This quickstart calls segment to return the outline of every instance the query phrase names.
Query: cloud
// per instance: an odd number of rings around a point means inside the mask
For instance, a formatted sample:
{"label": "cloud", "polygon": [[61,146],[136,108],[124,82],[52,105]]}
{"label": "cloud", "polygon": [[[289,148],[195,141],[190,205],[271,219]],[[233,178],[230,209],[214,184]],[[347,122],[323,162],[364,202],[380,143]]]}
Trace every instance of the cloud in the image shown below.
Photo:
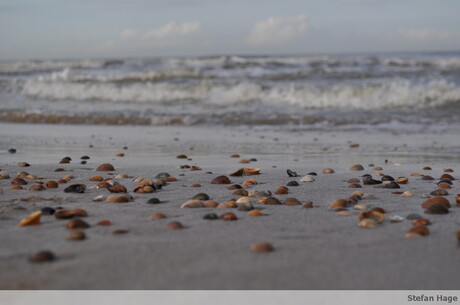
{"label": "cloud", "polygon": [[293,41],[301,35],[307,30],[307,17],[303,15],[296,15],[298,16],[286,17],[271,17],[263,21],[254,24],[249,35],[246,40],[251,46],[259,47],[262,46],[278,46]]}
{"label": "cloud", "polygon": [[412,41],[420,42],[439,41],[443,41],[453,39],[455,35],[449,31],[432,29],[398,29],[395,35],[399,38],[408,39]]}
{"label": "cloud", "polygon": [[165,39],[178,37],[182,36],[186,36],[195,32],[199,31],[201,24],[198,22],[185,22],[181,23],[171,22],[160,27],[150,30],[142,36],[146,39]]}
{"label": "cloud", "polygon": [[136,29],[133,29],[129,28],[124,30],[120,33],[121,38],[126,39],[132,38],[137,36],[138,32]]}

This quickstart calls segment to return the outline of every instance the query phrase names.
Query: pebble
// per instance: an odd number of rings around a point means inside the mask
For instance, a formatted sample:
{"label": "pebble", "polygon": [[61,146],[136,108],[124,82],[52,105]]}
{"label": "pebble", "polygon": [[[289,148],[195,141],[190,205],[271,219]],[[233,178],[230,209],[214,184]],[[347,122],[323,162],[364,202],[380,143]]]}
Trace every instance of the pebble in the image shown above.
{"label": "pebble", "polygon": [[288,198],[284,200],[283,204],[286,205],[291,206],[298,205],[302,205],[300,201],[296,198],[291,198],[293,197],[289,198]]}
{"label": "pebble", "polygon": [[41,251],[29,257],[29,261],[35,263],[50,262],[56,260],[56,257],[53,252],[49,251]]}
{"label": "pebble", "polygon": [[432,176],[426,175],[425,175],[420,179],[423,180],[435,180]]}
{"label": "pebble", "polygon": [[55,213],[55,209],[51,207],[44,207],[39,210],[42,212],[42,215],[53,215]]}
{"label": "pebble", "polygon": [[40,211],[36,211],[24,218],[18,223],[18,226],[23,226],[38,225],[40,224],[40,220],[42,213],[42,211],[38,210]]}
{"label": "pebble", "polygon": [[85,229],[90,227],[90,225],[84,221],[80,219],[72,219],[66,224],[66,228],[71,229]]}
{"label": "pebble", "polygon": [[243,187],[241,185],[237,184],[235,184],[228,186],[227,189],[230,190],[242,189]]}
{"label": "pebble", "polygon": [[218,215],[214,213],[210,213],[205,215],[204,214],[203,219],[208,220],[216,220],[218,219]]}
{"label": "pebble", "polygon": [[441,180],[437,183],[438,185],[442,183],[446,183],[450,185],[453,185],[453,182],[451,180],[447,179],[443,179]]}
{"label": "pebble", "polygon": [[270,243],[264,242],[260,243],[258,243],[253,245],[250,247],[250,251],[258,253],[263,253],[270,252],[274,251],[274,248]]}
{"label": "pebble", "polygon": [[358,164],[351,166],[350,169],[352,171],[360,171],[364,170],[364,167],[362,165]]}
{"label": "pebble", "polygon": [[62,164],[66,164],[70,163],[71,159],[70,157],[63,157],[65,158],[61,159],[59,163]]}
{"label": "pebble", "polygon": [[116,156],[119,157],[123,157],[126,155],[123,153],[117,153]]}
{"label": "pebble", "polygon": [[396,179],[395,182],[399,184],[407,184],[409,180],[407,177],[400,177]]}
{"label": "pebble", "polygon": [[363,210],[367,209],[367,205],[363,204],[357,204],[353,206],[353,208],[359,210]]}
{"label": "pebble", "polygon": [[151,193],[155,192],[155,188],[149,185],[142,185],[144,184],[137,186],[133,191],[137,193]]}
{"label": "pebble", "polygon": [[261,170],[262,169],[256,168],[243,168],[243,174],[246,175],[259,175]]}
{"label": "pebble", "polygon": [[191,200],[187,201],[180,206],[182,208],[203,208],[204,206],[202,201],[194,199],[195,200]]}
{"label": "pebble", "polygon": [[9,179],[10,177],[10,176],[7,172],[1,171],[0,172],[0,180],[5,179]]}
{"label": "pebble", "polygon": [[233,193],[233,195],[244,196],[248,196],[249,194],[250,193],[246,190],[244,189],[237,189],[239,190],[235,190]]}
{"label": "pebble", "polygon": [[82,184],[74,184],[65,188],[64,191],[66,193],[84,193],[86,189],[86,185]]}
{"label": "pebble", "polygon": [[241,164],[245,164],[250,163],[250,161],[246,159],[242,159],[238,162]]}
{"label": "pebble", "polygon": [[121,173],[117,175],[113,178],[116,179],[125,179],[130,177],[128,175],[124,173]]}
{"label": "pebble", "polygon": [[352,213],[351,213],[347,211],[338,211],[336,214],[336,215],[341,216],[352,216]]}
{"label": "pebble", "polygon": [[230,179],[226,176],[219,176],[215,178],[211,181],[211,184],[229,184],[231,183]]}
{"label": "pebble", "polygon": [[315,181],[314,177],[311,175],[307,175],[303,177],[300,180],[300,182],[311,182]]}
{"label": "pebble", "polygon": [[96,168],[96,171],[113,171],[115,170],[114,166],[108,163],[104,163],[100,165]]}
{"label": "pebble", "polygon": [[201,184],[192,184],[188,187],[194,187],[198,188],[201,187]]}
{"label": "pebble", "polygon": [[169,223],[165,226],[165,228],[170,229],[183,229],[183,225],[179,222],[177,221],[173,221]]}
{"label": "pebble", "polygon": [[61,210],[56,210],[54,214],[55,218],[60,219],[67,219],[75,217],[86,217],[89,215],[88,214],[85,210],[81,209],[65,209]]}
{"label": "pebble", "polygon": [[86,234],[84,232],[78,231],[72,231],[74,232],[70,232],[66,239],[69,240],[73,241],[80,240],[85,240],[86,238]]}

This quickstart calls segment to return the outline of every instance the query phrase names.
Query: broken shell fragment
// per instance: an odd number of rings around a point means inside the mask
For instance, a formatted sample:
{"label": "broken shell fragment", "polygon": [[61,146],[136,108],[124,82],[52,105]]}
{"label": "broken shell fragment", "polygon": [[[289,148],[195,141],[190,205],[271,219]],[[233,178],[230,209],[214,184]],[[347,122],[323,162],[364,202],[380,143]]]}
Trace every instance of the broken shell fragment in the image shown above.
{"label": "broken shell fragment", "polygon": [[42,211],[38,210],[40,211],[36,211],[24,218],[18,223],[18,226],[25,226],[36,225],[40,224],[40,220],[42,213]]}

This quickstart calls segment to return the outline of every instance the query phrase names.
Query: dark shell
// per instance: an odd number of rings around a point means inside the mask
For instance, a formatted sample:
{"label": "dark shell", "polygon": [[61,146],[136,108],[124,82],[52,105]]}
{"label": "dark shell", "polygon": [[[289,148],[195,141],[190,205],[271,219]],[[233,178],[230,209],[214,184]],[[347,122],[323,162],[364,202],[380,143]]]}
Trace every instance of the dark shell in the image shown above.
{"label": "dark shell", "polygon": [[425,210],[426,215],[427,214],[445,214],[449,213],[449,209],[443,204],[438,203],[431,205]]}
{"label": "dark shell", "polygon": [[36,263],[49,262],[56,260],[56,256],[50,251],[41,251],[37,253],[28,258],[30,262],[32,262]]}
{"label": "dark shell", "polygon": [[289,177],[296,177],[298,176],[297,173],[289,169],[287,169],[287,173]]}
{"label": "dark shell", "polygon": [[64,192],[69,193],[84,193],[86,189],[86,186],[83,184],[73,184],[64,189]]}
{"label": "dark shell", "polygon": [[299,183],[296,181],[290,181],[285,185],[288,186],[299,186]]}
{"label": "dark shell", "polygon": [[392,181],[384,186],[386,187],[384,188],[389,188],[393,189],[400,188],[399,184],[393,181]]}
{"label": "dark shell", "polygon": [[205,201],[210,199],[209,195],[205,193],[199,193],[195,195],[191,198],[194,199],[201,200]]}
{"label": "dark shell", "polygon": [[148,200],[147,203],[150,204],[158,204],[163,203],[157,198],[152,198]]}
{"label": "dark shell", "polygon": [[215,178],[211,181],[211,184],[230,184],[231,182],[229,178],[225,176],[219,176]]}
{"label": "dark shell", "polygon": [[214,213],[211,213],[204,215],[203,219],[208,220],[216,220],[218,219],[218,215]]}
{"label": "dark shell", "polygon": [[438,189],[436,190],[431,192],[430,195],[435,196],[446,196],[450,194],[444,189]]}

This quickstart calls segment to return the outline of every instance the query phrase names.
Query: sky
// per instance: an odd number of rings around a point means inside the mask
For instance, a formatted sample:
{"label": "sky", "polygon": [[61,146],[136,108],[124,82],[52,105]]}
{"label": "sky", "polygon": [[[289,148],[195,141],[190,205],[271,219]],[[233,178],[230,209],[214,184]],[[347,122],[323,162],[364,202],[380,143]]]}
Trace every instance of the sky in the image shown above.
{"label": "sky", "polygon": [[26,0],[0,0],[0,60],[29,59],[94,58],[161,56],[182,56],[276,54],[296,54],[350,52],[435,51],[460,51],[460,1],[456,0],[216,0]]}

